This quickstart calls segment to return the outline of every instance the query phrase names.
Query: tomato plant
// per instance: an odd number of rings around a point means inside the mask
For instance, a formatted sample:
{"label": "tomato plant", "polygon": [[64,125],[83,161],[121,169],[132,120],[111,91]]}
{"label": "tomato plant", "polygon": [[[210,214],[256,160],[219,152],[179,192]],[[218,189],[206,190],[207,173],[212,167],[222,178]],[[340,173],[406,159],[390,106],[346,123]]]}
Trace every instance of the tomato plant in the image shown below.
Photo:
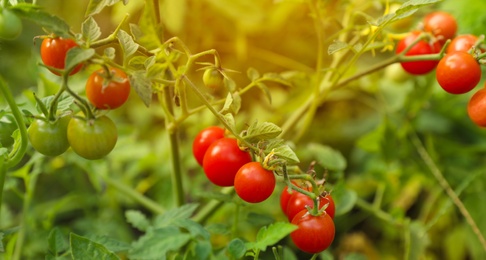
{"label": "tomato plant", "polygon": [[326,213],[316,216],[311,215],[306,209],[299,211],[292,220],[291,223],[298,226],[297,230],[293,231],[290,236],[295,245],[301,250],[308,253],[318,253],[324,251],[330,246],[334,239],[335,233],[335,227],[332,218]]}
{"label": "tomato plant", "polygon": [[236,174],[241,167],[247,163],[251,162],[252,159],[249,153],[241,150],[238,145],[237,140],[233,138],[222,138],[213,142],[208,148],[203,159],[203,166],[204,172],[209,180],[213,183],[219,186],[233,186]]}
{"label": "tomato plant", "polygon": [[108,116],[101,116],[94,119],[87,119],[79,115],[72,118],[68,125],[67,132],[67,138],[74,152],[83,158],[91,160],[101,159],[112,151],[116,144],[118,136],[116,125]]}
{"label": "tomato plant", "polygon": [[203,162],[204,156],[209,146],[215,141],[224,137],[225,131],[223,128],[216,126],[211,126],[204,129],[199,132],[196,136],[193,141],[192,148],[193,155],[197,162],[202,166]]}
{"label": "tomato plant", "polygon": [[[43,39],[40,50],[40,54],[43,62],[46,66],[61,70],[65,69],[65,64],[67,52],[71,49],[79,46],[74,40],[69,38],[55,37],[48,37]],[[82,68],[82,64],[78,64],[70,73],[70,76],[78,72]],[[61,75],[58,71],[51,70],[51,72],[57,75]]]}
{"label": "tomato plant", "polygon": [[69,116],[64,116],[52,122],[48,120],[44,119],[35,119],[30,126],[28,130],[28,134],[30,142],[33,148],[40,153],[49,156],[57,156],[64,153],[68,149],[70,145],[68,141],[67,130],[68,124],[70,123],[71,117]]}
{"label": "tomato plant", "polygon": [[471,91],[479,82],[481,78],[481,69],[479,64],[471,54],[461,51],[457,51],[446,54],[440,61],[437,67],[436,74],[437,81],[444,90],[452,94],[462,94]]}
{"label": "tomato plant", "polygon": [[3,147],[10,147],[14,142],[14,140],[12,136],[13,132],[17,129],[17,126],[12,115],[7,114],[0,117],[0,145]]}
{"label": "tomato plant", "polygon": [[[428,73],[434,69],[437,65],[439,61],[431,60],[426,60],[424,61],[420,61],[402,62],[401,64],[404,70],[411,74],[416,75],[420,75]],[[406,52],[405,56],[423,55],[430,54],[439,53],[441,49],[441,46],[439,42],[435,42],[429,43],[426,39],[420,40],[412,47]],[[397,43],[396,52],[397,54],[402,53],[405,49],[416,41],[418,37],[422,37],[422,32],[418,31],[412,31],[409,35],[402,39]]]}
{"label": "tomato plant", "polygon": [[117,68],[111,68],[109,69],[100,69],[92,73],[88,79],[85,87],[87,99],[98,109],[115,109],[123,105],[128,99],[130,92],[130,83],[126,74],[121,70]]}
{"label": "tomato plant", "polygon": [[269,198],[272,194],[274,190],[276,183],[276,179],[274,173],[270,171],[263,168],[260,162],[249,162],[242,166],[235,175],[234,186],[236,193],[240,198],[247,202],[252,203],[258,203],[264,201]]}
{"label": "tomato plant", "polygon": [[424,18],[424,30],[433,34],[437,37],[439,41],[444,42],[449,39],[453,39],[457,31],[457,23],[455,18],[449,13],[441,11],[437,11],[427,14]]}
{"label": "tomato plant", "polygon": [[0,7],[0,38],[2,39],[11,40],[15,39],[19,36],[22,31],[22,22],[20,18],[18,17],[11,11],[9,9]]}
{"label": "tomato plant", "polygon": [[486,88],[482,88],[480,89],[474,93],[470,99],[467,105],[467,110],[469,118],[477,125],[481,127],[486,127]]}

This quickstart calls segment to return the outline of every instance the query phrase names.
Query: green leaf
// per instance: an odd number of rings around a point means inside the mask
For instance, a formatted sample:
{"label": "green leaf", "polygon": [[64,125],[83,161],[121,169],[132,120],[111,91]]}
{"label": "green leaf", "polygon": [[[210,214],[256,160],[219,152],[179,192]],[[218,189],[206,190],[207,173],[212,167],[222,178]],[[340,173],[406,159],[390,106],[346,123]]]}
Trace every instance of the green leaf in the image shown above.
{"label": "green leaf", "polygon": [[82,49],[78,47],[74,47],[76,48],[72,48],[67,52],[66,59],[66,64],[65,69],[68,70],[80,64],[94,56],[96,50],[92,49]]}
{"label": "green leaf", "polygon": [[[90,0],[87,9],[85,16],[91,16],[100,12],[106,7],[109,6],[111,6],[122,0]],[[126,3],[126,1],[122,1],[124,2],[125,5]]]}
{"label": "green leaf", "polygon": [[260,75],[258,71],[254,68],[250,67],[247,71],[247,75],[248,77],[252,82],[258,79],[259,77],[260,79]]}
{"label": "green leaf", "polygon": [[257,87],[264,92],[265,96],[270,104],[272,104],[272,98],[271,93],[267,86],[268,85],[266,85],[262,83],[257,83]]}
{"label": "green leaf", "polygon": [[328,146],[315,143],[308,144],[308,149],[314,153],[318,164],[319,164],[326,169],[334,171],[344,171],[347,165],[347,162],[344,156],[338,151]]}
{"label": "green leaf", "polygon": [[300,161],[294,151],[286,144],[285,144],[283,140],[274,140],[268,144],[265,150],[266,154],[272,151],[276,154],[275,155],[281,158],[286,160],[288,165],[298,164]]}
{"label": "green leaf", "polygon": [[246,248],[245,244],[241,239],[235,238],[229,243],[226,249],[229,255],[235,259],[239,259],[243,257],[246,252]]}
{"label": "green leaf", "polygon": [[331,55],[335,53],[344,49],[348,48],[350,46],[346,43],[341,41],[336,40],[335,39],[333,43],[329,45],[328,50],[328,54]]}
{"label": "green leaf", "polygon": [[84,237],[71,233],[70,235],[71,255],[74,260],[83,260],[102,259],[114,260],[121,259],[117,255],[110,251],[105,247],[101,244],[92,241]]}
{"label": "green leaf", "polygon": [[160,215],[155,218],[153,226],[156,228],[160,228],[172,225],[176,220],[185,219],[189,219],[193,214],[197,208],[199,204],[186,204],[182,206],[181,207],[172,209],[168,211],[161,215]]}
{"label": "green leaf", "polygon": [[231,131],[236,131],[236,123],[234,117],[232,113],[227,113],[223,115],[225,121]]}
{"label": "green leaf", "polygon": [[181,218],[173,220],[173,224],[181,228],[188,230],[190,234],[194,237],[200,237],[204,239],[209,240],[210,236],[209,232],[201,225],[198,223],[190,219],[186,218]]}
{"label": "green leaf", "polygon": [[131,35],[130,35],[126,32],[122,30],[120,30],[117,35],[118,40],[123,53],[124,61],[125,61],[138,50],[139,46],[133,39]]}
{"label": "green leaf", "polygon": [[116,52],[115,48],[111,47],[109,47],[104,49],[104,56],[106,57],[110,60],[114,60],[115,58]]}
{"label": "green leaf", "polygon": [[82,27],[82,34],[83,38],[89,46],[92,42],[98,39],[101,35],[101,30],[94,18],[90,16],[83,22]]}
{"label": "green leaf", "polygon": [[418,221],[413,221],[413,222],[409,224],[410,243],[409,250],[410,256],[409,254],[409,259],[420,259],[421,256],[423,256],[425,252],[427,247],[430,243],[429,236],[428,238],[427,232],[422,223]]}
{"label": "green leaf", "polygon": [[258,123],[260,122],[256,121],[251,125],[250,125],[245,134],[244,139],[251,143],[255,143],[262,140],[272,139],[278,137],[281,132],[282,132],[281,128],[276,125],[272,123],[268,122]]}
{"label": "green leaf", "polygon": [[257,238],[255,242],[250,242],[246,243],[247,250],[260,251],[265,251],[267,247],[275,244],[288,235],[298,227],[290,223],[282,222],[277,222],[268,226],[262,227],[257,234]]}
{"label": "green leaf", "polygon": [[153,92],[152,91],[152,83],[150,79],[145,75],[145,71],[141,70],[140,71],[136,71],[130,74],[129,77],[130,83],[132,87],[133,87],[138,95],[142,100],[147,107],[149,107],[151,103],[152,99]]}
{"label": "green leaf", "polygon": [[225,98],[225,103],[223,107],[220,112],[222,114],[229,113],[233,114],[237,114],[241,107],[241,96],[236,92],[232,93],[228,93],[226,99]]}
{"label": "green leaf", "polygon": [[141,231],[147,231],[150,226],[150,222],[145,215],[141,212],[137,210],[128,210],[125,212],[125,216],[127,220],[127,222],[131,224],[132,226]]}
{"label": "green leaf", "polygon": [[128,251],[130,248],[130,244],[120,241],[104,235],[95,235],[93,236],[89,236],[89,239],[95,242],[103,245],[109,250],[115,252],[119,252]]}
{"label": "green leaf", "polygon": [[343,215],[351,211],[354,207],[358,198],[357,193],[353,190],[347,189],[344,182],[340,182],[334,186],[331,194],[336,206],[336,215]]}
{"label": "green leaf", "polygon": [[197,240],[195,246],[194,252],[197,259],[202,260],[208,259],[211,254],[212,250],[212,245],[210,241],[208,240]]}
{"label": "green leaf", "polygon": [[383,26],[392,22],[394,22],[412,15],[420,8],[429,5],[437,3],[443,1],[441,0],[413,0],[406,2],[393,13],[387,14],[379,18],[374,22],[370,23],[376,26]]}
{"label": "green leaf", "polygon": [[65,21],[58,17],[39,9],[39,6],[25,3],[20,4],[16,5],[11,9],[17,15],[23,19],[29,20],[42,27],[47,31],[53,33],[58,36],[69,38],[71,37],[69,33],[70,27]]}
{"label": "green leaf", "polygon": [[[143,46],[150,50],[155,49],[162,45],[161,38],[164,37],[159,38],[163,32],[160,27],[160,26],[152,15],[154,10],[153,1],[146,1],[144,9],[139,21],[138,27],[142,33],[137,32],[134,36],[136,37],[138,42]],[[132,28],[132,32],[134,31]]]}
{"label": "green leaf", "polygon": [[139,239],[133,243],[131,248],[128,253],[128,257],[131,259],[143,260],[146,259],[166,259],[166,254],[171,251],[177,251],[187,243],[191,238],[191,234],[185,234],[180,232],[178,228],[174,227],[166,227],[164,228],[151,230],[144,235]]}
{"label": "green leaf", "polygon": [[58,227],[54,227],[50,232],[48,236],[48,246],[49,252],[51,252],[57,255],[67,250],[69,245],[68,244],[67,240],[64,236],[64,235]]}

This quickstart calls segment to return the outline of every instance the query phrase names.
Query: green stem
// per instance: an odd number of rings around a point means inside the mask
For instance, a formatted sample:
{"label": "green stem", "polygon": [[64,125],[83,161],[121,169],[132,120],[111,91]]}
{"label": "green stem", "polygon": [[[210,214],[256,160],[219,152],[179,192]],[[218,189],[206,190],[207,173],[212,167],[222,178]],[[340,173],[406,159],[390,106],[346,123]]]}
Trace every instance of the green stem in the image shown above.
{"label": "green stem", "polygon": [[125,15],[123,19],[118,25],[114,31],[114,32],[109,35],[109,36],[105,38],[94,42],[89,46],[87,47],[95,48],[107,45],[111,43],[117,39],[117,35],[118,33],[121,29],[122,25],[126,22],[129,17],[128,15]]}
{"label": "green stem", "polygon": [[13,167],[19,163],[24,156],[27,150],[28,142],[27,129],[24,122],[22,114],[19,109],[6,83],[0,75],[0,91],[3,95],[9,106],[15,119],[18,128],[20,133],[21,140],[19,146],[15,145],[13,150],[11,151],[5,164],[7,169]]}
{"label": "green stem", "polygon": [[[194,221],[200,223],[204,223],[210,216],[216,212],[218,208],[219,208],[226,203],[225,202],[221,200],[212,200],[209,202],[200,210],[198,212],[192,219]],[[221,192],[223,194],[234,194],[234,188],[232,187],[226,187],[228,188],[223,188]]]}
{"label": "green stem", "polygon": [[4,158],[0,158],[0,218],[1,216],[1,211],[3,199],[3,195],[4,187],[5,182],[7,173],[7,168],[5,164],[5,160]]}
{"label": "green stem", "polygon": [[105,177],[104,179],[107,184],[121,192],[123,195],[134,200],[149,210],[156,214],[162,214],[166,211],[162,206],[161,208],[160,204],[148,198],[136,191],[132,189],[132,188],[117,180],[109,178],[110,177]]}
{"label": "green stem", "polygon": [[360,198],[358,198],[356,202],[356,206],[367,212],[371,213],[372,214],[379,219],[383,220],[385,222],[401,227],[404,225],[403,221],[396,219],[391,215],[384,211],[380,209],[375,207],[371,204],[364,200]]}
{"label": "green stem", "polygon": [[316,260],[319,255],[320,254],[313,254],[313,255],[310,260]]}
{"label": "green stem", "polygon": [[472,217],[469,212],[456,193],[452,188],[439,169],[429,154],[416,134],[411,135],[411,141],[416,148],[420,156],[440,185],[456,206],[465,219],[469,226],[470,226],[477,237],[483,248],[486,252],[486,240],[475,221]]}

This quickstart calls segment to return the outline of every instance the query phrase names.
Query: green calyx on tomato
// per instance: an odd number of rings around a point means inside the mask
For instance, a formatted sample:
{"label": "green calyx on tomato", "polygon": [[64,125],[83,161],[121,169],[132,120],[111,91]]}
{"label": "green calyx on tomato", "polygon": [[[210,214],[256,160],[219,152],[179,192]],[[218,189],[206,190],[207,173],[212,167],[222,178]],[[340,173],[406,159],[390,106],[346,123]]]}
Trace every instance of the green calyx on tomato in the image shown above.
{"label": "green calyx on tomato", "polygon": [[130,82],[125,72],[117,68],[110,68],[108,69],[100,69],[92,73],[88,79],[85,88],[87,97],[92,105],[99,109],[115,109],[123,105],[128,99],[130,92]]}
{"label": "green calyx on tomato", "polygon": [[203,78],[203,82],[206,87],[215,90],[220,88],[224,86],[224,77],[223,75],[218,69],[214,68],[209,68],[204,71]]}
{"label": "green calyx on tomato", "polygon": [[87,119],[79,115],[74,117],[73,117],[69,123],[67,131],[67,137],[70,145],[75,153],[84,158],[90,160],[101,159],[112,151],[116,144],[118,135],[116,125],[111,119],[106,116],[102,116],[92,119]]}
{"label": "green calyx on tomato", "polygon": [[43,119],[35,119],[29,127],[28,130],[28,134],[29,140],[34,149],[40,153],[49,156],[57,156],[62,154],[70,147],[67,137],[67,127],[71,119],[70,116],[59,117],[56,121],[51,121]]}
{"label": "green calyx on tomato", "polygon": [[0,8],[0,38],[7,40],[13,40],[17,38],[20,34],[22,31],[22,22],[20,18],[15,14],[11,11],[5,8]]}

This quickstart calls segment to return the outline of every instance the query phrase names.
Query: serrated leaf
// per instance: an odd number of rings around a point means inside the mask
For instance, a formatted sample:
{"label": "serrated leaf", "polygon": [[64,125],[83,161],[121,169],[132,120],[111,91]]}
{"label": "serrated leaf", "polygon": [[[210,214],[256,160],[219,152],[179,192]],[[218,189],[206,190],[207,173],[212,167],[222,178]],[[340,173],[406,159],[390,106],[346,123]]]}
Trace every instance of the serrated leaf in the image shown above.
{"label": "serrated leaf", "polygon": [[78,47],[74,47],[76,48],[72,48],[67,52],[65,64],[66,64],[65,69],[68,70],[73,68],[79,64],[80,64],[94,56],[96,50],[92,49],[82,49]]}
{"label": "serrated leaf", "polygon": [[254,68],[250,67],[247,71],[247,75],[248,77],[251,81],[255,81],[256,79],[260,78],[260,75],[258,71]]}
{"label": "serrated leaf", "polygon": [[342,153],[328,146],[314,143],[310,143],[308,148],[314,154],[318,164],[327,169],[334,171],[342,171],[347,167],[347,162],[345,158]]}
{"label": "serrated leaf", "polygon": [[148,78],[146,77],[145,72],[146,71],[141,70],[143,71],[136,71],[129,75],[130,84],[135,90],[138,95],[142,100],[147,107],[149,107],[151,103],[152,99],[152,81]]}
{"label": "serrated leaf", "polygon": [[234,132],[236,128],[236,124],[233,114],[229,113],[227,113],[223,115],[225,121],[230,130]]}
{"label": "serrated leaf", "polygon": [[104,56],[108,58],[110,60],[114,60],[116,53],[116,52],[115,48],[111,47],[109,47],[104,49]]}
{"label": "serrated leaf", "polygon": [[436,3],[443,1],[441,0],[413,0],[406,2],[399,7],[395,12],[396,13],[390,13],[383,16],[379,18],[374,22],[370,23],[376,26],[383,26],[392,22],[398,21],[399,20],[410,16],[414,14],[419,8]]}
{"label": "serrated leaf", "polygon": [[247,250],[251,250],[255,251],[259,250],[261,251],[265,251],[267,247],[271,246],[275,244],[288,235],[298,227],[290,223],[280,222],[275,223],[261,228],[258,233],[256,241],[252,242],[246,243]]}
{"label": "serrated leaf", "polygon": [[194,237],[200,237],[204,239],[209,240],[210,236],[209,232],[202,226],[198,223],[190,219],[186,218],[179,218],[174,221],[173,224],[181,228],[185,229]]}
{"label": "serrated leaf", "polygon": [[147,69],[147,77],[150,78],[160,78],[165,76],[167,68],[167,64],[155,63]]}
{"label": "serrated leaf", "polygon": [[130,223],[132,226],[141,231],[147,231],[147,230],[150,226],[150,222],[145,215],[141,212],[137,210],[127,210],[125,213],[125,217],[128,223]]}
{"label": "serrated leaf", "polygon": [[246,248],[245,243],[240,239],[236,238],[231,241],[230,242],[226,248],[227,251],[229,255],[235,259],[239,259],[243,257],[246,252]]}
{"label": "serrated leaf", "polygon": [[285,144],[283,140],[274,140],[270,143],[269,143],[265,150],[266,154],[272,151],[276,154],[275,155],[281,158],[286,160],[288,165],[291,165],[298,164],[300,161],[294,151],[286,144]]}
{"label": "serrated leaf", "polygon": [[336,215],[343,215],[347,213],[353,209],[355,205],[358,198],[358,197],[357,193],[353,190],[347,189],[346,185],[344,182],[340,182],[334,186],[331,194],[336,206]]}
{"label": "serrated leaf", "polygon": [[69,38],[71,37],[69,33],[70,27],[65,21],[58,17],[39,9],[39,6],[34,5],[25,3],[21,3],[10,8],[15,14],[22,18],[33,22],[48,31],[53,33],[58,36]]}
{"label": "serrated leaf", "polygon": [[67,250],[69,245],[66,238],[65,239],[64,235],[58,227],[54,227],[50,232],[47,239],[49,252],[51,252],[57,255]]}
{"label": "serrated leaf", "polygon": [[237,114],[239,110],[241,107],[241,96],[236,92],[234,93],[228,93],[226,99],[225,98],[225,103],[222,109],[221,109],[220,113],[224,114],[227,113]]}
{"label": "serrated leaf", "polygon": [[161,42],[163,30],[158,26],[160,26],[154,18],[152,14],[154,9],[153,1],[146,1],[145,6],[139,21],[138,27],[143,34],[138,33],[134,35],[139,43],[143,46],[150,50],[156,49],[163,44]]}
{"label": "serrated leaf", "polygon": [[120,258],[115,254],[107,249],[101,244],[92,241],[84,237],[71,233],[70,235],[71,255],[74,260],[89,260],[96,259],[119,260]]}
{"label": "serrated leaf", "polygon": [[126,32],[122,30],[120,30],[117,35],[118,40],[123,53],[124,59],[125,60],[132,55],[138,50],[139,46],[133,39],[131,35],[130,35]]}
{"label": "serrated leaf", "polygon": [[[87,9],[85,16],[91,16],[100,12],[106,7],[109,6],[116,4],[116,3],[122,1],[120,0],[90,0]],[[126,5],[125,1],[124,2]]]}
{"label": "serrated leaf", "polygon": [[119,252],[128,251],[130,248],[130,244],[117,240],[107,236],[101,235],[96,235],[92,236],[89,236],[89,239],[95,242],[103,245],[109,250],[113,252]]}
{"label": "serrated leaf", "polygon": [[160,215],[155,218],[153,226],[156,228],[160,228],[172,225],[176,220],[185,219],[189,219],[193,214],[197,208],[199,204],[186,204],[182,206],[181,207],[172,209],[168,211],[161,215]]}
{"label": "serrated leaf", "polygon": [[335,53],[344,49],[348,48],[350,46],[346,43],[341,41],[335,40],[334,41],[328,48],[328,54],[331,55]]}
{"label": "serrated leaf", "polygon": [[148,232],[139,239],[132,244],[132,248],[129,250],[128,255],[129,259],[135,259],[139,260],[150,259],[166,259],[166,254],[171,251],[177,251],[182,247],[191,239],[191,235],[182,233],[175,227],[166,227],[159,229],[155,229]]}
{"label": "serrated leaf", "polygon": [[92,16],[90,16],[83,22],[82,27],[82,34],[83,38],[89,46],[91,42],[92,42],[98,39],[101,35],[101,30],[99,26],[95,20]]}
{"label": "serrated leaf", "polygon": [[251,143],[255,143],[259,141],[264,140],[275,138],[279,136],[282,131],[281,128],[274,124],[270,122],[266,122],[260,123],[256,121],[251,125],[250,125],[244,137],[244,139]]}

